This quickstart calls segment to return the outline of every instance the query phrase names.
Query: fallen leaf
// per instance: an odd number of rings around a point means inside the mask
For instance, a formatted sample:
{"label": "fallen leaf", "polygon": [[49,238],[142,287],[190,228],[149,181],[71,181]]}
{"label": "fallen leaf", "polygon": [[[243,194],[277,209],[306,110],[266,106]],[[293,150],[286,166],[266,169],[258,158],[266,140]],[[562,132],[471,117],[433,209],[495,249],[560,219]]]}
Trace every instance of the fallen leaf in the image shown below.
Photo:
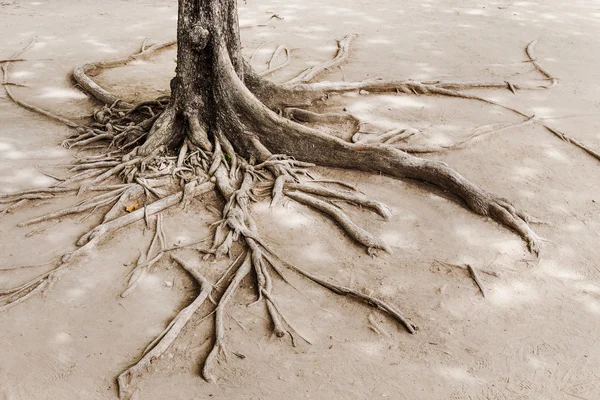
{"label": "fallen leaf", "polygon": [[139,209],[139,203],[137,200],[135,203],[129,206],[125,207],[125,210],[129,213],[131,213]]}

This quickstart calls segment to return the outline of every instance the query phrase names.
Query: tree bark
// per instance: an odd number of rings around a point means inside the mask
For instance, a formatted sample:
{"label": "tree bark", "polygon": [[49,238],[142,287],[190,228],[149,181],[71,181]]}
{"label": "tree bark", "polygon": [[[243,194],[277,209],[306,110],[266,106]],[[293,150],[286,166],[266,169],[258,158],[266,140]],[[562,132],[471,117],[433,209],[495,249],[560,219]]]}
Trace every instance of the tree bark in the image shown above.
{"label": "tree bark", "polygon": [[179,149],[188,142],[210,152],[215,146],[215,154],[223,153],[224,159],[234,158],[238,155],[247,160],[264,161],[273,155],[286,155],[301,161],[327,166],[381,173],[398,178],[410,178],[425,181],[448,191],[462,199],[471,210],[481,215],[489,216],[517,231],[527,242],[531,250],[537,254],[539,247],[539,240],[527,224],[530,216],[518,212],[508,202],[481,189],[442,162],[419,158],[385,144],[354,144],[287,119],[276,113],[273,98],[281,98],[282,91],[288,93],[292,101],[294,89],[274,85],[256,75],[242,59],[237,14],[236,0],[180,0],[178,26],[178,61],[176,77],[171,82],[172,91],[170,104],[153,126],[146,141],[138,150],[138,156],[148,156],[162,146]]}
{"label": "tree bark", "polygon": [[217,91],[227,89],[218,84],[219,70],[218,57],[226,57],[233,67],[237,76],[243,83],[244,77],[244,66],[242,56],[236,0],[179,0],[177,36],[177,60],[176,75],[171,82],[171,99],[168,107],[156,122],[145,143],[138,150],[139,155],[147,155],[160,146],[177,149],[187,138],[191,143],[207,150],[211,150],[211,139],[218,128],[217,122],[222,111],[217,106]]}

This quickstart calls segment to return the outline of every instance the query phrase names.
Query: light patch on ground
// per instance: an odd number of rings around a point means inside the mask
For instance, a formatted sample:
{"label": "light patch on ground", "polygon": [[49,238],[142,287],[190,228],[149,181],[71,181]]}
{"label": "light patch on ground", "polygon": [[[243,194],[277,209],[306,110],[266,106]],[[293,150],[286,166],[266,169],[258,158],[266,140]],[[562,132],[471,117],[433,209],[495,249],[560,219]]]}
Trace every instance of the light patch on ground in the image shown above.
{"label": "light patch on ground", "polygon": [[314,223],[314,221],[308,214],[308,209],[301,209],[299,205],[291,203],[284,205],[277,205],[272,208],[268,202],[261,202],[253,205],[253,210],[258,214],[269,215],[275,223],[283,227],[293,228],[296,227],[306,226]]}
{"label": "light patch on ground", "polygon": [[489,289],[487,298],[492,304],[505,307],[515,307],[538,299],[539,295],[537,290],[529,284],[524,282],[517,281],[507,284],[496,284],[490,291]]}
{"label": "light patch on ground", "polygon": [[55,342],[60,344],[64,344],[68,343],[72,341],[72,339],[71,335],[65,332],[61,332],[57,334],[56,333],[55,339],[54,337]]}
{"label": "light patch on ground", "polygon": [[359,342],[353,343],[348,346],[354,352],[371,357],[375,357],[379,356],[386,346],[384,342],[378,341],[368,341],[366,342]]}
{"label": "light patch on ground", "polygon": [[56,87],[46,87],[38,97],[46,99],[59,99],[63,100],[68,99],[86,99],[87,97],[83,92],[73,89],[62,88]]}
{"label": "light patch on ground", "polygon": [[570,266],[559,263],[553,260],[541,260],[538,265],[537,274],[548,276],[558,279],[570,281],[578,281],[586,278],[579,272],[573,270]]}
{"label": "light patch on ground", "polygon": [[397,231],[391,231],[389,230],[378,236],[384,241],[384,242],[390,246],[397,248],[413,248],[417,246],[414,240],[411,240],[411,236],[410,236],[405,233]]}
{"label": "light patch on ground", "polygon": [[459,366],[439,366],[436,371],[443,377],[447,379],[454,380],[469,384],[477,384],[481,382],[470,374],[465,367]]}

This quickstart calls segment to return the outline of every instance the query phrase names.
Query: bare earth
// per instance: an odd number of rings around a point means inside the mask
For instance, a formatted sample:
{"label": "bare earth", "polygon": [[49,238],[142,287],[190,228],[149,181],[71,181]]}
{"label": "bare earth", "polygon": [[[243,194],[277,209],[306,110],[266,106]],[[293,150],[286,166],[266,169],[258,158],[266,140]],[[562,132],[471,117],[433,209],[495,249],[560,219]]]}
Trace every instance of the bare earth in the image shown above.
{"label": "bare earth", "polygon": [[[550,224],[533,227],[546,241],[539,259],[529,254],[518,235],[470,212],[441,192],[434,192],[418,183],[338,170],[319,170],[320,175],[345,179],[390,207],[395,215],[389,223],[355,211],[354,218],[393,247],[394,254],[371,258],[323,216],[293,203],[271,210],[266,203],[253,206],[263,235],[286,259],[356,289],[376,288],[374,294],[397,304],[420,329],[413,337],[378,311],[332,294],[298,276],[291,276],[296,290],[276,281],[281,306],[296,328],[313,343],[292,347],[288,340],[271,337],[264,309],[245,306],[255,298],[247,284],[237,297],[227,322],[228,363],[220,363],[218,384],[206,384],[199,376],[200,364],[210,347],[212,323],[199,314],[139,388],[138,399],[362,399],[600,399],[600,275],[598,242],[600,234],[600,162],[534,124],[488,136],[468,148],[437,155],[480,186],[503,197]],[[241,29],[247,57],[264,42],[253,63],[258,70],[280,43],[292,48],[292,64],[272,77],[281,82],[313,63],[328,59],[336,52],[335,40],[351,32],[359,35],[349,64],[328,74],[330,80],[359,80],[368,77],[507,81],[539,84],[541,77],[525,60],[524,47],[537,38],[536,56],[561,84],[548,92],[482,91],[478,94],[548,119],[544,121],[600,151],[600,7],[597,1],[349,0],[258,1],[240,2],[241,26],[263,24],[274,11],[284,18],[263,26]],[[83,265],[70,270],[46,293],[0,314],[0,399],[116,399],[115,377],[138,358],[143,350],[198,290],[188,277],[167,261],[160,262],[130,298],[118,297],[139,251],[146,249],[153,233],[140,223],[118,233]],[[74,66],[136,52],[145,37],[154,42],[175,38],[176,1],[108,0],[6,1],[0,2],[0,59],[8,58],[37,36],[38,43],[23,56],[31,61],[13,64],[12,82],[28,85],[13,90],[20,98],[64,116],[75,117],[90,113],[96,105],[74,86],[69,77]],[[520,121],[504,110],[472,101],[423,96],[354,94],[335,99],[330,104],[365,118],[374,131],[412,125],[425,133],[415,143],[449,143],[486,124]],[[0,193],[55,184],[34,166],[63,177],[75,152],[58,146],[70,133],[69,129],[12,104],[2,91],[0,95]],[[45,266],[10,272],[11,266],[44,263],[74,247],[75,240],[101,219],[98,214],[18,229],[16,223],[74,202],[68,197],[35,207],[27,206],[0,219],[0,290],[44,271]],[[174,51],[166,51],[153,59],[104,72],[97,80],[132,102],[164,93],[174,69]],[[173,243],[205,237],[215,217],[198,201],[187,212],[172,210],[165,217],[167,239]],[[440,265],[438,261],[497,271],[499,276],[480,274],[489,296],[483,298],[465,270]],[[198,257],[191,249],[185,257]]]}

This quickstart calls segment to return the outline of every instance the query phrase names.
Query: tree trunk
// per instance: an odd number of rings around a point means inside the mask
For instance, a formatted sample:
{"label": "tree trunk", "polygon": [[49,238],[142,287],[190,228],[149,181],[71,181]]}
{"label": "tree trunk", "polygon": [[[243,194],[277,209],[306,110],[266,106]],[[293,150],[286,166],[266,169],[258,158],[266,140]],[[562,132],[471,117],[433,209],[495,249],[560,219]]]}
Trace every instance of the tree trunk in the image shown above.
{"label": "tree trunk", "polygon": [[171,82],[171,97],[169,106],[156,122],[145,143],[137,152],[141,155],[146,155],[160,147],[179,148],[187,138],[191,143],[206,150],[212,150],[212,138],[219,127],[218,120],[222,111],[218,106],[219,90],[227,90],[219,82],[221,74],[219,68],[223,65],[231,65],[238,79],[243,82],[244,78],[244,69],[241,48],[236,0],[179,0],[177,36],[177,60],[176,75]]}
{"label": "tree trunk", "polygon": [[[460,198],[477,214],[489,216],[517,231],[527,242],[531,250],[537,254],[539,247],[539,240],[528,226],[529,216],[518,212],[506,201],[490,194],[470,182],[443,162],[419,158],[388,145],[351,143],[282,117],[273,109],[286,107],[281,102],[282,94],[293,101],[294,93],[303,89],[275,85],[257,76],[242,60],[236,0],[180,0],[178,24],[178,61],[176,77],[171,82],[172,93],[169,105],[153,126],[145,143],[138,148],[137,156],[148,156],[164,148],[185,149],[179,153],[184,154],[189,144],[207,151],[215,151],[213,158],[215,169],[211,168],[208,175],[224,175],[222,171],[214,174],[221,161],[231,159],[237,164],[237,156],[241,157],[241,163],[256,161],[263,162],[275,155],[289,156],[301,161],[327,166],[381,173],[398,178],[408,178],[426,181],[452,193]],[[217,185],[226,198],[231,192],[231,182],[216,177]],[[236,182],[236,165],[231,164],[229,178]],[[288,172],[274,171],[275,178]]]}

